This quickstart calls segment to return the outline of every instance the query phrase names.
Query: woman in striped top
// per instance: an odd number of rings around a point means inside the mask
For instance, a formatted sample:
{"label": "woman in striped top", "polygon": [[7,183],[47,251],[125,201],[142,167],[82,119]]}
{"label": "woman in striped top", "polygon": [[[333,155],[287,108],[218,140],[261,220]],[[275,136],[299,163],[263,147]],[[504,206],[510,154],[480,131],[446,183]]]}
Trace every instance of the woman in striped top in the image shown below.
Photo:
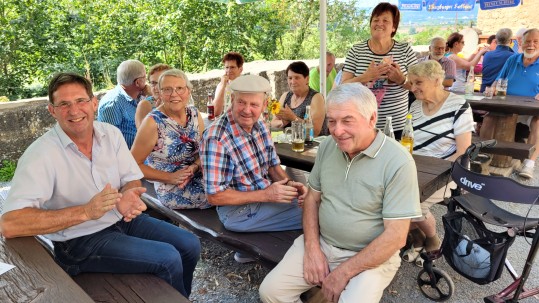
{"label": "woman in striped top", "polygon": [[370,88],[377,98],[379,106],[377,127],[381,129],[385,124],[386,117],[391,116],[396,138],[400,138],[408,108],[408,93],[409,85],[406,80],[409,67],[417,63],[416,55],[408,43],[396,42],[393,38],[396,33],[400,20],[400,13],[396,5],[384,2],[375,7],[371,15],[370,22],[371,38],[366,41],[354,45],[349,51],[346,57],[343,69],[342,83],[359,82]]}
{"label": "woman in striped top", "polygon": [[[430,156],[454,161],[459,156],[463,154],[471,142],[473,128],[473,120],[471,108],[465,98],[444,90],[443,81],[446,75],[438,61],[428,60],[411,67],[409,71],[409,81],[411,85],[411,90],[416,98],[409,109],[413,117],[414,137],[414,154]],[[411,229],[414,240],[411,248],[404,253],[403,260],[410,262],[414,261],[421,263],[422,258],[416,258],[423,247],[428,252],[438,249],[441,243],[436,231],[436,222],[429,210],[430,206],[440,202],[451,194],[449,188],[455,188],[456,184],[452,182],[421,203],[423,217],[412,219]]]}

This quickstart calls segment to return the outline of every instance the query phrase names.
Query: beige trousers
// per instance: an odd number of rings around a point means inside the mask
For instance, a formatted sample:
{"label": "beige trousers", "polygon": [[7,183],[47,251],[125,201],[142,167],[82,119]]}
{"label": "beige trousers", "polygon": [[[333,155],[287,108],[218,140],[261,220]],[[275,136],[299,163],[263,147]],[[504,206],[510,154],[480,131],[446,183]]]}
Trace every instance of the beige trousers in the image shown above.
{"label": "beige trousers", "polygon": [[[315,286],[309,284],[304,280],[303,274],[304,238],[302,234],[301,236],[297,238],[280,263],[266,276],[259,289],[261,300],[265,303],[301,303],[300,296],[302,293]],[[390,259],[375,269],[368,270],[363,272],[351,279],[341,294],[339,303],[375,302],[379,302],[383,294],[384,289],[390,284],[400,265],[400,259],[398,250]],[[331,271],[357,253],[357,252],[342,249],[329,245],[320,237],[321,248],[327,259]]]}

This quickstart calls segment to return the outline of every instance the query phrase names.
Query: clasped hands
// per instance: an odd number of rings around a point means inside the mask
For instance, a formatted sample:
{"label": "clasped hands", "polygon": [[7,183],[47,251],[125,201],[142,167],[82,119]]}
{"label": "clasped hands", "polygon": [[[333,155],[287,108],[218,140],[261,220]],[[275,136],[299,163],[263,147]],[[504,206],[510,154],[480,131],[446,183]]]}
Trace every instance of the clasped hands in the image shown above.
{"label": "clasped hands", "polygon": [[307,191],[306,187],[300,182],[289,181],[288,179],[284,179],[279,181],[272,183],[269,187],[265,189],[267,197],[267,201],[272,202],[286,203],[290,203],[297,198],[299,207],[302,207]]}
{"label": "clasped hands", "polygon": [[116,188],[112,188],[111,184],[107,184],[104,189],[94,196],[88,203],[84,205],[84,211],[89,221],[90,220],[95,220],[100,218],[115,207],[122,216],[125,222],[129,222],[137,216],[141,214],[147,208],[140,198],[140,196],[147,190],[143,187],[137,187],[131,188],[121,193]]}
{"label": "clasped hands", "polygon": [[186,167],[178,170],[176,172],[170,173],[170,179],[168,183],[170,184],[174,184],[178,185],[179,188],[183,189],[193,177],[195,172],[195,171],[192,165],[190,165]]}
{"label": "clasped hands", "polygon": [[390,64],[384,63],[380,63],[378,64],[373,61],[372,60],[367,69],[364,74],[363,74],[365,78],[365,82],[375,81],[378,79],[387,79],[393,83],[402,84],[404,83],[406,78],[402,72],[398,63],[394,62]]}

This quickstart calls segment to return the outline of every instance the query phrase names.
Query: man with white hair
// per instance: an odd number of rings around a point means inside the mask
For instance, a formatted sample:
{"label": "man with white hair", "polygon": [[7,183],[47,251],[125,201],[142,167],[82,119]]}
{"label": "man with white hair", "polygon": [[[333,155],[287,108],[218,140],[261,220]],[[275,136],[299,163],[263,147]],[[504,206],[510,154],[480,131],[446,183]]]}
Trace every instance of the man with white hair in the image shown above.
{"label": "man with white hair", "polygon": [[146,87],[146,72],[144,64],[137,60],[125,60],[117,67],[117,86],[108,92],[100,99],[97,116],[97,121],[106,122],[115,126],[120,130],[130,150],[133,143],[137,130],[135,120],[136,109],[139,99]]}
{"label": "man with white hair", "polygon": [[495,50],[485,53],[483,60],[482,77],[482,82],[481,86],[480,91],[483,92],[487,86],[491,86],[494,81],[508,58],[515,54],[509,45],[511,44],[512,31],[508,28],[503,28],[497,31],[496,37],[496,41],[497,45]]}
{"label": "man with white hair", "polygon": [[428,60],[434,60],[440,63],[445,73],[445,78],[442,83],[445,88],[451,87],[456,78],[456,63],[449,58],[444,56],[445,53],[446,43],[445,39],[440,37],[436,37],[431,40],[429,47],[429,55],[422,58],[418,60],[420,62]]}
{"label": "man with white hair", "polygon": [[[539,29],[533,28],[525,32],[522,39],[522,47],[523,53],[514,55],[507,60],[499,74],[496,80],[503,79],[508,79],[507,95],[526,96],[533,97],[539,101]],[[519,115],[518,122],[530,126],[530,133],[528,143],[535,145],[535,150],[529,159],[525,159],[519,169],[519,175],[524,178],[532,179],[536,160],[539,155],[539,117]]]}
{"label": "man with white hair", "polygon": [[523,53],[523,47],[522,49],[523,40],[523,36],[524,34],[527,30],[527,28],[519,28],[515,34],[516,39],[518,48],[518,53]]}
{"label": "man with white hair", "polygon": [[[279,231],[301,229],[302,211],[298,204],[302,204],[306,193],[306,188],[302,183],[292,181],[280,165],[269,131],[259,117],[267,106],[268,93],[271,89],[269,81],[259,75],[247,75],[239,77],[229,85],[233,92],[231,107],[204,132],[200,148],[200,154],[205,182],[205,189],[209,203],[216,205],[219,217],[226,229],[239,232]],[[236,261],[243,263],[252,260],[237,252],[235,256]]]}
{"label": "man with white hair", "polygon": [[400,266],[399,249],[405,245],[411,218],[421,216],[416,168],[412,155],[396,141],[389,139],[375,127],[377,119],[377,104],[375,96],[368,88],[358,83],[348,83],[334,88],[328,96],[326,106],[329,129],[331,136],[321,143],[314,166],[309,177],[309,189],[304,205],[303,225],[304,235],[298,237],[283,259],[266,277],[259,288],[262,302],[300,302],[299,297],[304,291],[320,285],[325,298],[331,302],[378,302]]}

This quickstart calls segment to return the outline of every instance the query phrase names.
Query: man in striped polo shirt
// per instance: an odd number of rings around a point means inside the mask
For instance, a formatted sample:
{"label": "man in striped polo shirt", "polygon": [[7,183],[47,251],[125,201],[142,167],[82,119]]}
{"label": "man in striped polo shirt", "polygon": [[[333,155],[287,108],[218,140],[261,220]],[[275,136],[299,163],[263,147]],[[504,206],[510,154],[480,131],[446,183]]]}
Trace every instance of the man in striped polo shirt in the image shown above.
{"label": "man in striped polo shirt", "polygon": [[125,60],[117,67],[117,86],[105,94],[100,100],[98,110],[97,121],[106,122],[115,126],[120,130],[130,150],[133,143],[137,130],[135,122],[135,115],[137,106],[139,99],[146,87],[146,72],[144,64],[137,60]]}

